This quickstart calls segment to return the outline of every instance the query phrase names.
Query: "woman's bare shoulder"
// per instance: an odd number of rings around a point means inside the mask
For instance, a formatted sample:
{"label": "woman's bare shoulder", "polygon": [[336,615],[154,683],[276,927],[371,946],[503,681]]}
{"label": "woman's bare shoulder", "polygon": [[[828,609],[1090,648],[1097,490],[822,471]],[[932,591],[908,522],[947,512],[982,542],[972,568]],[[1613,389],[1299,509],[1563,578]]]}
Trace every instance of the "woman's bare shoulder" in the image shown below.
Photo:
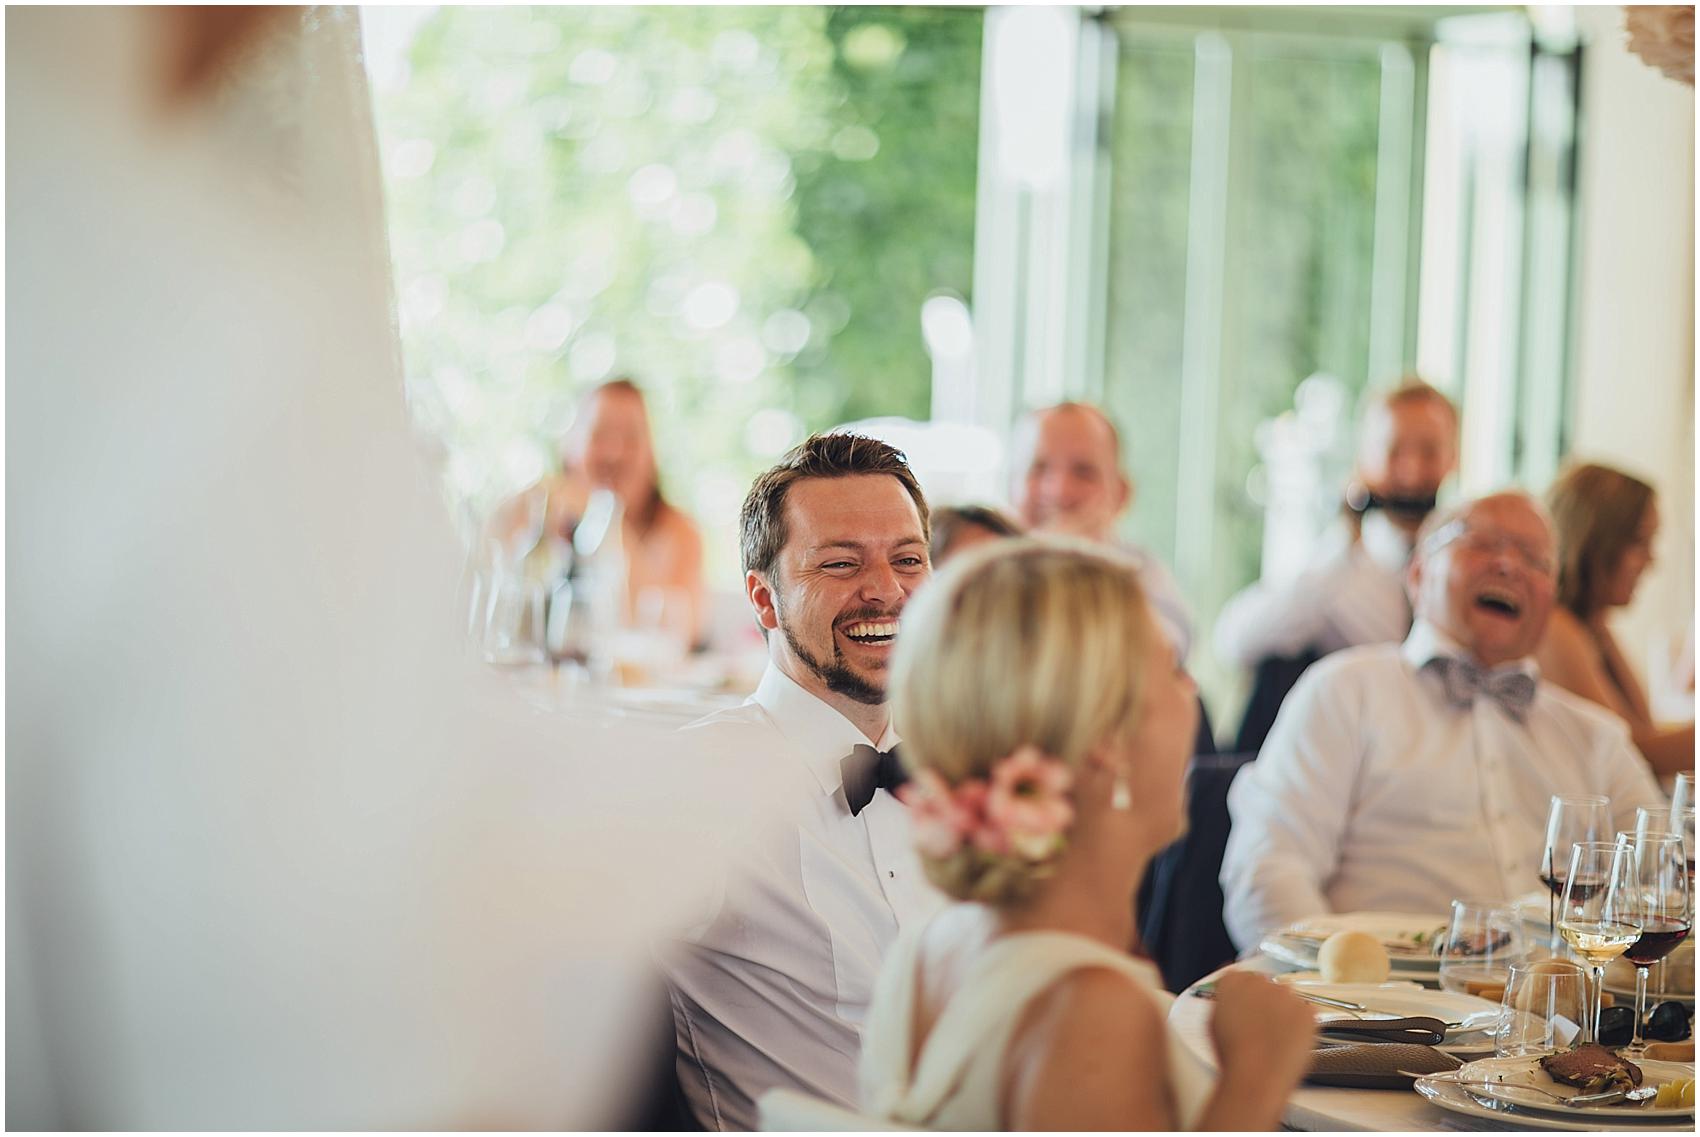
{"label": "woman's bare shoulder", "polygon": [[[1018,1128],[1172,1128],[1165,1018],[1155,999],[1121,971],[1105,966],[1090,966],[1071,971],[1033,1000],[1020,1020],[1006,1058],[1007,1117]],[[1145,1077],[1129,1078],[1129,1070],[1144,1072]]]}
{"label": "woman's bare shoulder", "polygon": [[658,513],[656,519],[656,528],[667,540],[685,548],[700,549],[702,541],[700,529],[694,519],[687,513],[671,503],[664,503]]}
{"label": "woman's bare shoulder", "polygon": [[1544,672],[1572,672],[1586,668],[1597,652],[1588,630],[1580,620],[1566,608],[1554,606],[1537,653],[1537,659]]}

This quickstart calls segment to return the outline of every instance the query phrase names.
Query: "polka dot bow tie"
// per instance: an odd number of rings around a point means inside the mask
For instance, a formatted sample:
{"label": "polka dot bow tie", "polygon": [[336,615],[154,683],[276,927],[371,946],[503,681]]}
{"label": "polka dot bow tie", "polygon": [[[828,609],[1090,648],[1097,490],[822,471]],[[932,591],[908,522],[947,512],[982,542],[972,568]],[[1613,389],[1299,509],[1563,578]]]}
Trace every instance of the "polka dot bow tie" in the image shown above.
{"label": "polka dot bow tie", "polygon": [[1479,695],[1497,702],[1506,713],[1519,723],[1524,722],[1535,697],[1537,684],[1534,677],[1521,670],[1505,669],[1486,671],[1470,661],[1439,655],[1426,664],[1439,674],[1449,701],[1460,707],[1469,707]]}

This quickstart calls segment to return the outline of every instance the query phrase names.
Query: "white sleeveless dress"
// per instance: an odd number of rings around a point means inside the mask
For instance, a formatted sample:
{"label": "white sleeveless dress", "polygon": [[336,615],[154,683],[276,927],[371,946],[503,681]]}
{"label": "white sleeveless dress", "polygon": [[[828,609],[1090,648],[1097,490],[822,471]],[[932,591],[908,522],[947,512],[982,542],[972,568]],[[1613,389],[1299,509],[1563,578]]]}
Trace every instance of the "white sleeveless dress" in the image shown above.
{"label": "white sleeveless dress", "polygon": [[[1162,988],[1156,967],[1081,936],[1056,932],[1021,933],[997,940],[983,953],[936,1021],[911,1071],[910,1063],[918,955],[924,925],[899,937],[882,969],[862,1036],[860,1068],[861,1109],[867,1115],[919,1128],[954,1131],[997,1131],[1007,1127],[1000,1113],[1004,1059],[1012,1035],[1030,1001],[1068,974],[1083,967],[1101,967],[1120,973],[1151,997],[1165,1016],[1174,997]],[[1167,1033],[1171,1085],[1182,1129],[1193,1129],[1212,1087],[1210,1075]]]}

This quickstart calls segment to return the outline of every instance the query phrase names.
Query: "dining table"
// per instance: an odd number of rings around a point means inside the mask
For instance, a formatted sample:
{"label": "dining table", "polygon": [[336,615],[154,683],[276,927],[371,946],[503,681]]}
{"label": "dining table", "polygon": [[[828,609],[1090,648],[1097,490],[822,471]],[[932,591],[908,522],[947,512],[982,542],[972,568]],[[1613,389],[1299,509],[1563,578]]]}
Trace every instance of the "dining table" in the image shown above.
{"label": "dining table", "polygon": [[[1413,1089],[1367,1089],[1301,1084],[1290,1097],[1282,1121],[1287,1130],[1329,1132],[1530,1132],[1533,1128],[1525,1118],[1479,1118],[1452,1112],[1430,1102]],[[1197,981],[1176,997],[1167,1016],[1171,1031],[1189,1058],[1211,1075],[1215,1074],[1215,1051],[1208,1032],[1213,1000],[1195,994],[1202,988],[1206,990],[1229,968],[1249,969],[1271,974],[1294,970],[1290,964],[1256,953]],[[1624,1130],[1625,1124],[1599,1126],[1600,1131]]]}

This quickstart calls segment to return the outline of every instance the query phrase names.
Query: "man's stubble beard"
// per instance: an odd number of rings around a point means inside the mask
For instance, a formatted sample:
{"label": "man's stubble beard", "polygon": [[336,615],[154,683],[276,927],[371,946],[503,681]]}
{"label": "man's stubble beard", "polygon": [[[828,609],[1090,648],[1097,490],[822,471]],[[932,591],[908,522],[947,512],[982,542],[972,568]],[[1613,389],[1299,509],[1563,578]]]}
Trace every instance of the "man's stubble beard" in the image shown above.
{"label": "man's stubble beard", "polygon": [[775,596],[775,617],[780,630],[794,655],[831,691],[867,705],[876,706],[885,703],[886,694],[883,687],[875,687],[849,667],[835,638],[833,644],[833,658],[831,662],[825,662],[817,658],[805,648],[793,633]]}

